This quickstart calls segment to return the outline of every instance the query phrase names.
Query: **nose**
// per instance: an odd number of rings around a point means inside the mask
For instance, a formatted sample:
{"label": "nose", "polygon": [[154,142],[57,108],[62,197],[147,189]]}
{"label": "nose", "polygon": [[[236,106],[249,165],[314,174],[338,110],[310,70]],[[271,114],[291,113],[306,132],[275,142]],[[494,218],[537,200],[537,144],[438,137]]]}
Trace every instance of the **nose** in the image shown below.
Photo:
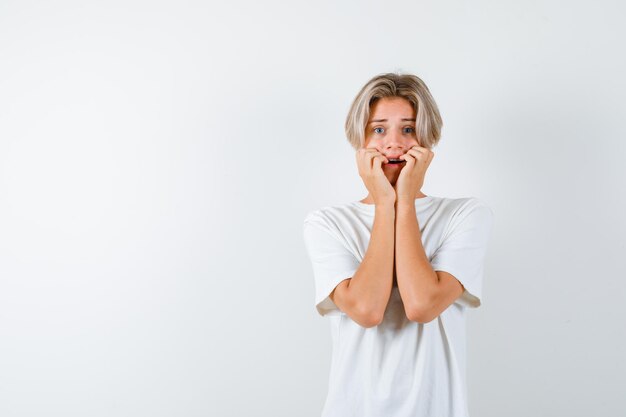
{"label": "nose", "polygon": [[385,136],[384,146],[384,150],[388,153],[398,152],[403,153],[403,143],[401,139],[401,135],[393,130]]}

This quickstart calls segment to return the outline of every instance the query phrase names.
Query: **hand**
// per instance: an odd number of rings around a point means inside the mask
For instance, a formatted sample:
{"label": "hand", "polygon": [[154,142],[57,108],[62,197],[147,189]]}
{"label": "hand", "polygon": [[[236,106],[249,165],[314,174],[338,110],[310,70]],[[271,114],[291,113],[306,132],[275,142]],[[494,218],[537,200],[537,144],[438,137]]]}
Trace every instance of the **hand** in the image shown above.
{"label": "hand", "polygon": [[370,148],[361,148],[356,153],[356,157],[359,174],[373,199],[375,205],[384,204],[394,204],[396,200],[396,193],[393,187],[385,175],[382,166],[383,162],[387,163],[388,159],[376,149]]}
{"label": "hand", "polygon": [[434,155],[432,151],[419,145],[415,145],[399,158],[406,161],[405,165],[401,170],[398,178],[394,187],[399,202],[401,200],[414,202],[416,195],[422,188],[426,171],[430,164]]}

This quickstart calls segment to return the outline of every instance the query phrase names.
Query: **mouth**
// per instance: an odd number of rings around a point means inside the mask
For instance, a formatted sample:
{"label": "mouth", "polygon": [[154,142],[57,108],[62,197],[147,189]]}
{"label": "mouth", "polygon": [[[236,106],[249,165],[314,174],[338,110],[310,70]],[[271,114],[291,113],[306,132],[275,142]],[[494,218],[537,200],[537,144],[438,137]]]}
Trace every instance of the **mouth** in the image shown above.
{"label": "mouth", "polygon": [[388,164],[399,164],[405,162],[407,161],[401,159],[395,158],[388,158]]}

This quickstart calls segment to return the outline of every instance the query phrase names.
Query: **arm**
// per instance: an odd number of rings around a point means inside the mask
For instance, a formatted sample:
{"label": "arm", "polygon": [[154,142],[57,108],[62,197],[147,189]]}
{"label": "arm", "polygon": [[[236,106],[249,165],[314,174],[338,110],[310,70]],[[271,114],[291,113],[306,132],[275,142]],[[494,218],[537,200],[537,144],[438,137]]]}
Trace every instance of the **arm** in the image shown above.
{"label": "arm", "polygon": [[399,291],[404,304],[407,317],[411,320],[423,323],[427,323],[435,318],[463,293],[464,289],[460,282],[450,274],[442,271],[434,272],[422,245],[421,234],[415,210],[415,201],[399,200],[397,204],[396,217],[396,250],[395,257],[397,278]]}
{"label": "arm", "polygon": [[372,327],[377,325],[382,321],[386,307],[390,297],[392,287],[394,255],[394,232],[395,210],[393,204],[381,204],[375,206],[375,214],[371,236],[366,253],[358,269],[352,278],[342,281],[333,291],[330,295],[331,300],[343,311],[355,321],[364,327]]}

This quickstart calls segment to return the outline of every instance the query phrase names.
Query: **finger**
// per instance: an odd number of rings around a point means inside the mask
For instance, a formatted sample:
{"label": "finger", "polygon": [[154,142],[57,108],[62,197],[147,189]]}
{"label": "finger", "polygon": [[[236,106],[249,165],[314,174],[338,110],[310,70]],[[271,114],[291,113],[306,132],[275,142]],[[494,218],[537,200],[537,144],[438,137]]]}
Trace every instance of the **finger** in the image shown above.
{"label": "finger", "polygon": [[431,151],[430,154],[430,158],[428,160],[428,164],[429,166],[435,156],[435,153]]}
{"label": "finger", "polygon": [[421,154],[425,154],[429,152],[429,150],[425,148],[418,147],[414,147],[410,149],[406,152],[411,152]]}
{"label": "finger", "polygon": [[408,162],[410,161],[413,162],[417,157],[415,154],[410,152],[410,150],[406,153],[404,154],[399,157],[399,159],[402,159]]}
{"label": "finger", "polygon": [[373,161],[372,172],[378,175],[384,175],[384,172],[382,167],[383,163],[383,159],[379,157],[377,157],[372,160]]}
{"label": "finger", "polygon": [[427,161],[429,157],[429,155],[428,157],[425,151],[424,151],[413,149],[411,149],[406,153],[412,156],[417,160],[423,161]]}
{"label": "finger", "polygon": [[375,167],[377,164],[380,168],[380,165],[381,167],[383,162],[387,164],[388,160],[385,156],[381,154],[377,154],[372,157],[372,167]]}
{"label": "finger", "polygon": [[388,163],[389,161],[387,157],[385,155],[378,151],[374,152],[376,153],[371,154],[372,156],[372,158],[381,158],[381,161],[385,163]]}
{"label": "finger", "polygon": [[372,164],[372,159],[374,155],[372,151],[372,149],[364,148],[360,150],[360,155],[361,163],[365,169],[371,170]]}
{"label": "finger", "polygon": [[402,168],[402,171],[411,171],[416,164],[416,160],[415,156],[407,153],[408,154],[403,155],[401,159],[405,160],[404,168]]}
{"label": "finger", "polygon": [[361,148],[355,152],[355,158],[358,168],[359,166],[359,171],[360,171],[362,163],[364,152],[365,151]]}
{"label": "finger", "polygon": [[372,148],[368,148],[364,154],[366,157],[373,158],[377,156],[380,156],[386,159],[386,158],[381,152],[376,149]]}
{"label": "finger", "polygon": [[357,162],[361,161],[361,163],[365,164],[371,168],[372,164],[372,162],[371,158],[372,158],[378,153],[379,155],[379,151],[373,148],[362,148],[357,151],[356,157],[357,161]]}
{"label": "finger", "polygon": [[362,148],[357,151],[356,156],[356,161],[360,176],[365,175],[367,171],[371,170],[371,162],[368,158],[370,154],[365,148]]}

